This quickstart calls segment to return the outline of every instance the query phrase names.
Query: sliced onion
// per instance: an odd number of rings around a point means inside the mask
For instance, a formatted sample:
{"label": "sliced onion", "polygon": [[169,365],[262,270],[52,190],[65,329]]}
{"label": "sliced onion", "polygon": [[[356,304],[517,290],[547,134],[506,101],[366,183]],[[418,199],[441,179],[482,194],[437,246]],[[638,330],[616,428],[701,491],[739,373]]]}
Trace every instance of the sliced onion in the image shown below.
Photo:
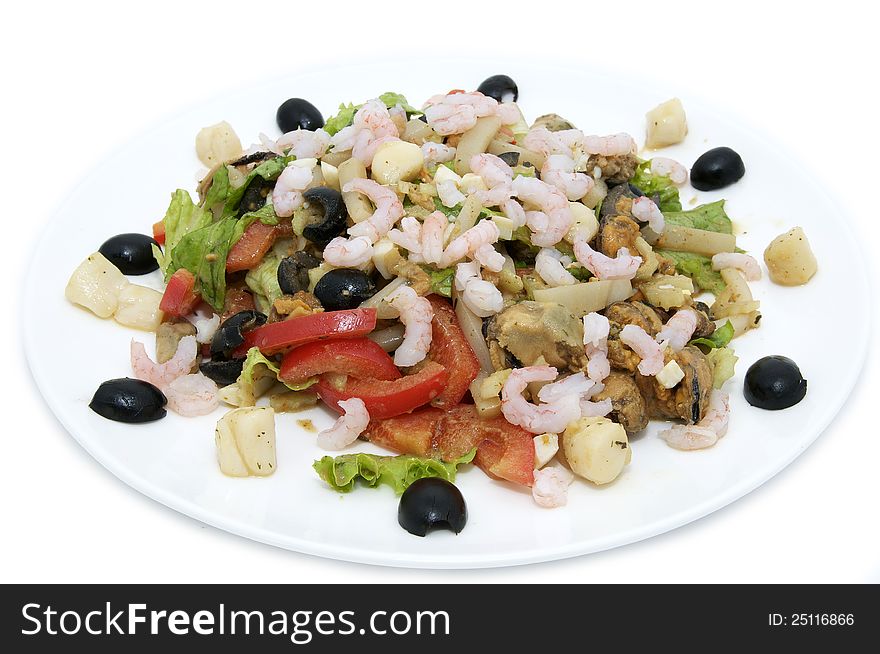
{"label": "sliced onion", "polygon": [[377,309],[377,319],[394,319],[399,317],[399,311],[383,300],[408,281],[402,277],[397,277],[388,284],[381,290],[361,304],[359,308],[373,308]]}
{"label": "sliced onion", "polygon": [[482,372],[488,375],[495,371],[494,366],[492,364],[487,344],[482,332],[482,319],[477,316],[467,308],[464,302],[458,301],[455,306],[455,310],[460,325],[468,342],[476,355],[480,364]]}
{"label": "sliced onion", "polygon": [[367,335],[367,338],[377,343],[385,352],[391,352],[397,349],[403,341],[405,328],[403,324],[395,324],[390,327],[380,330],[375,331]]}

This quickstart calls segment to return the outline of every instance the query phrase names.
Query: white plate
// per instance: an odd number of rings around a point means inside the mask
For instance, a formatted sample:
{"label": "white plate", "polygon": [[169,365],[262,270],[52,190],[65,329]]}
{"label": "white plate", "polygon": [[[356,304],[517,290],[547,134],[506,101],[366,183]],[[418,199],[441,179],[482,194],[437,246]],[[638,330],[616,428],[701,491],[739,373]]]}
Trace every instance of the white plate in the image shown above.
{"label": "white plate", "polygon": [[[447,62],[414,64],[404,76],[395,64],[376,64],[302,74],[216,100],[169,121],[124,148],[88,177],[54,216],[36,252],[27,283],[25,315],[44,317],[30,321],[24,342],[33,374],[51,409],[86,450],[124,482],[165,505],[224,530],[292,550],[339,559],[388,565],[448,568],[511,565],[570,557],[637,541],[688,523],[732,502],[769,479],[809,446],[844,404],[860,370],[868,339],[867,285],[864,264],[846,220],[816,180],[762,134],[685,94],[690,132],[684,144],[662,152],[689,165],[702,152],[717,145],[730,145],[742,155],[748,170],[741,182],[720,192],[699,194],[700,203],[725,197],[742,246],[759,257],[770,239],[797,224],[805,227],[819,262],[819,274],[805,287],[783,289],[765,280],[751,285],[764,315],[761,328],[734,342],[740,359],[736,377],[727,384],[732,396],[732,422],[728,435],[711,449],[689,453],[672,450],[656,437],[657,423],[633,441],[633,462],[615,483],[601,488],[579,482],[572,486],[568,506],[554,510],[539,509],[525,491],[488,479],[479,469],[466,469],[457,481],[469,504],[469,523],[460,535],[440,531],[427,538],[411,537],[396,524],[397,500],[389,488],[361,489],[344,496],[329,490],[312,471],[310,462],[323,454],[296,421],[308,417],[321,429],[333,418],[321,408],[306,414],[278,416],[278,472],[267,479],[230,479],[220,474],[215,459],[213,430],[219,414],[190,420],[172,414],[157,423],[133,426],[104,420],[86,406],[103,380],[129,375],[128,344],[133,337],[152,345],[152,337],[100,319],[65,302],[62,291],[72,270],[110,235],[131,231],[146,232],[163,213],[173,188],[194,189],[197,163],[193,145],[199,127],[227,119],[247,144],[260,133],[277,134],[273,117],[278,104],[289,96],[307,97],[329,116],[340,102],[360,101],[387,90],[402,91],[414,103],[453,87],[474,87],[487,75],[504,70],[519,82],[521,106],[529,119],[553,110],[592,134],[627,131],[643,139],[644,112],[672,95],[668,90],[580,71],[528,64]],[[752,362],[767,354],[785,354],[798,362],[810,385],[806,399],[791,409],[772,413],[748,406],[741,393],[743,373]],[[830,348],[842,333],[841,314],[829,306],[846,306],[846,349]],[[693,193],[689,186],[681,194],[686,208]],[[359,450],[380,451],[365,443]]]}

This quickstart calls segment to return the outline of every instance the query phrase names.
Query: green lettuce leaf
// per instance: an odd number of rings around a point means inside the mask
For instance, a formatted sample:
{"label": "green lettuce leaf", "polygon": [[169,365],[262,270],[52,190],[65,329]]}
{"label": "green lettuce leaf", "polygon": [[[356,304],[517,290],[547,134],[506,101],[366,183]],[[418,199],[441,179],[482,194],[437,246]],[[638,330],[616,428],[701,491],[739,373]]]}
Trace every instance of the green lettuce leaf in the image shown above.
{"label": "green lettuce leaf", "polygon": [[728,345],[734,336],[734,327],[728,319],[722,327],[716,328],[712,335],[708,337],[693,339],[688,343],[691,345],[702,345],[712,350],[722,348]]}
{"label": "green lettuce leaf", "polygon": [[225,204],[231,188],[229,180],[229,172],[227,166],[222,166],[215,171],[212,178],[212,182],[206,194],[201,206],[209,210],[213,209],[215,205]]}
{"label": "green lettuce leaf", "polygon": [[680,212],[682,208],[678,189],[669,177],[655,174],[651,172],[651,160],[640,163],[630,181],[647,195],[652,197],[659,196],[658,206],[664,214],[668,211]]}
{"label": "green lettuce leaf", "polygon": [[254,298],[257,309],[263,313],[268,314],[274,302],[283,295],[278,282],[277,273],[282,257],[273,250],[266,255],[257,267],[248,271],[244,281],[254,294]]}
{"label": "green lettuce leaf", "polygon": [[199,292],[204,300],[216,310],[221,311],[224,305],[226,285],[226,259],[232,244],[233,235],[236,231],[238,221],[233,218],[226,218],[186,234],[171,251],[172,261],[169,271],[173,272],[180,268],[185,268],[195,275]]}
{"label": "green lettuce leaf", "polygon": [[711,258],[698,254],[659,249],[654,249],[655,253],[673,261],[679,274],[686,275],[692,279],[695,285],[701,290],[707,291],[717,295],[725,288],[725,284],[719,272],[712,269]]}
{"label": "green lettuce leaf", "polygon": [[[327,119],[323,129],[328,132],[331,136],[334,135],[346,127],[352,124],[355,113],[363,106],[363,103],[357,105],[350,103],[346,104],[344,103],[339,105],[337,114]],[[421,114],[422,112],[409,104],[404,95],[389,91],[378,96],[378,99],[384,103],[386,107],[390,109],[399,104],[408,115],[415,114]]]}
{"label": "green lettuce leaf", "polygon": [[[276,381],[280,369],[276,362],[263,355],[257,347],[249,348],[241,373],[235,383],[237,385],[241,406],[254,406],[257,397],[256,386],[257,382],[266,377],[271,377]],[[306,389],[318,381],[316,376],[300,384],[290,384],[286,382],[282,382],[289,390],[298,391]]]}
{"label": "green lettuce leaf", "polygon": [[701,205],[686,211],[663,211],[665,222],[668,224],[728,234],[732,234],[732,223],[724,208],[725,200],[722,199],[712,203]]}
{"label": "green lettuce leaf", "polygon": [[274,157],[261,163],[252,170],[245,179],[241,186],[229,189],[225,200],[221,217],[224,218],[235,216],[238,211],[241,201],[249,185],[256,177],[260,177],[266,180],[272,180],[277,179],[288,163],[295,160],[295,156]]}
{"label": "green lettuce leaf", "polygon": [[172,195],[171,201],[163,219],[165,227],[165,240],[164,251],[154,245],[152,249],[154,257],[158,263],[167,281],[176,268],[172,269],[172,253],[183,238],[190,233],[205,227],[211,223],[213,217],[211,213],[197,206],[193,201],[187,190],[177,189]]}
{"label": "green lettuce leaf", "polygon": [[334,135],[352,123],[354,115],[361,105],[347,104],[339,104],[339,109],[337,114],[327,119],[323,129],[331,135]]}
{"label": "green lettuce leaf", "polygon": [[727,380],[734,376],[735,372],[735,365],[738,360],[738,358],[730,347],[721,347],[710,351],[706,357],[713,370],[713,388],[720,389]]}
{"label": "green lettuce leaf", "polygon": [[431,280],[431,293],[437,294],[446,297],[451,297],[455,271],[455,268],[450,267],[438,270],[427,268],[422,268],[429,276]]}
{"label": "green lettuce leaf", "polygon": [[471,462],[476,454],[476,447],[461,458],[445,463],[439,460],[406,455],[394,456],[384,456],[362,453],[347,454],[335,457],[326,456],[314,462],[313,467],[320,477],[334,489],[340,492],[347,493],[353,489],[358,478],[371,488],[381,483],[390,485],[398,496],[416,480],[429,477],[438,477],[454,483],[457,466]]}

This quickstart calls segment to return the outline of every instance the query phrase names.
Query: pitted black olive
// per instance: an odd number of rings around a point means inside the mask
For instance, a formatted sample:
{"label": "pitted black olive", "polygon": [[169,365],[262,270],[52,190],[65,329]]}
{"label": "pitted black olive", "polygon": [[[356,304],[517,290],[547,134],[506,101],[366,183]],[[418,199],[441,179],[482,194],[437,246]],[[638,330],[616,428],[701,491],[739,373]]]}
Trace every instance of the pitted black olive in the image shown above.
{"label": "pitted black olive", "polygon": [[283,293],[290,295],[307,290],[310,282],[308,273],[310,269],[317,267],[320,263],[318,259],[304,251],[299,251],[281,260],[277,273],[278,284]]}
{"label": "pitted black olive", "polygon": [[710,150],[701,155],[692,166],[690,176],[692,186],[699,190],[706,191],[717,190],[737,182],[745,173],[745,167],[742,159],[738,153],[728,147],[719,147]]}
{"label": "pitted black olive", "polygon": [[129,378],[119,378],[103,382],[96,391],[89,405],[91,409],[100,415],[111,420],[129,423],[141,423],[154,421],[163,418],[167,412],[165,408],[167,400],[163,393],[155,386],[145,381]]}
{"label": "pitted black olive", "polygon": [[316,202],[322,207],[323,216],[320,222],[308,225],[303,230],[303,236],[317,246],[323,249],[334,238],[342,234],[346,228],[347,210],[341,194],[334,189],[327,187],[315,187],[304,192],[303,197],[308,202]]}
{"label": "pitted black olive", "polygon": [[249,212],[254,212],[262,208],[266,203],[268,196],[272,193],[275,183],[273,180],[266,180],[257,175],[250,183],[242,196],[237,215],[240,217]]}
{"label": "pitted black olive", "polygon": [[807,390],[807,382],[803,377],[796,363],[787,357],[776,355],[763,357],[754,363],[747,371],[744,382],[744,394],[747,401],[753,406],[769,410],[778,410],[788,408],[798,403],[805,397]]}
{"label": "pitted black olive", "polygon": [[260,151],[245,155],[244,155],[228,164],[230,166],[236,167],[261,162],[278,157],[278,155],[272,152],[264,151]]}
{"label": "pitted black olive", "polygon": [[430,529],[447,528],[458,534],[465,528],[467,520],[467,508],[464,498],[457,487],[444,479],[436,478],[422,478],[412,483],[401,496],[398,512],[398,522],[405,530],[414,535],[424,537]]}
{"label": "pitted black olive", "polygon": [[246,310],[235,314],[226,319],[217,330],[212,340],[211,347],[211,356],[218,358],[226,357],[234,349],[241,345],[244,341],[244,333],[258,326],[265,324],[267,320],[266,314],[251,310]]}
{"label": "pitted black olive", "polygon": [[518,165],[520,156],[519,152],[512,151],[499,154],[498,157],[503,160],[506,164],[512,168]]}
{"label": "pitted black olive", "polygon": [[501,74],[491,76],[483,81],[478,87],[477,91],[485,95],[493,98],[499,102],[503,102],[507,100],[506,96],[511,95],[514,102],[518,100],[518,87],[514,80],[509,76]]}
{"label": "pitted black olive", "polygon": [[282,103],[279,107],[276,114],[276,121],[279,128],[283,133],[300,129],[314,131],[324,126],[324,120],[319,110],[309,102],[301,98],[291,98]]}
{"label": "pitted black olive", "polygon": [[351,309],[355,308],[375,294],[377,289],[374,283],[367,274],[359,270],[346,268],[332,269],[322,276],[314,288],[314,294],[325,309],[330,311]]}
{"label": "pitted black olive", "polygon": [[204,361],[199,365],[199,369],[202,373],[220,386],[226,386],[235,382],[241,374],[243,367],[244,359],[236,359],[234,360],[218,360]]}
{"label": "pitted black olive", "polygon": [[114,236],[103,243],[98,251],[124,274],[129,275],[142,275],[158,269],[158,263],[153,255],[152,245],[160,246],[153,238],[142,234],[132,233],[127,233]]}

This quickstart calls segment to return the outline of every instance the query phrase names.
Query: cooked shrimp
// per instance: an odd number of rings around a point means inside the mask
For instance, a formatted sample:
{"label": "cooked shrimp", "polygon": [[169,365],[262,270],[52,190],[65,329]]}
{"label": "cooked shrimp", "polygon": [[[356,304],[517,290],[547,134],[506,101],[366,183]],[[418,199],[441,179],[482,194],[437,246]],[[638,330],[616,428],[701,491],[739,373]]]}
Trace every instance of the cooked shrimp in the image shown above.
{"label": "cooked shrimp", "polygon": [[470,93],[456,93],[445,95],[437,95],[430,98],[424,106],[424,113],[429,125],[439,134],[444,136],[462,133],[476,125],[477,118],[494,114],[498,109],[497,101],[478,92]]}
{"label": "cooked shrimp", "polygon": [[425,165],[440,164],[453,160],[456,152],[456,148],[435,142],[427,141],[421,147],[425,162]]}
{"label": "cooked shrimp", "polygon": [[586,152],[590,154],[598,154],[606,157],[624,155],[632,153],[636,151],[636,143],[630,134],[622,133],[612,135],[604,136],[589,135],[584,137],[583,142],[583,147]]}
{"label": "cooked shrimp", "polygon": [[554,186],[565,194],[568,200],[573,201],[581,199],[594,187],[594,180],[583,173],[575,171],[575,161],[568,155],[553,154],[547,157],[541,171],[541,179],[547,183]]}
{"label": "cooked shrimp", "polygon": [[295,161],[290,163],[283,171],[277,180],[272,192],[272,203],[275,214],[280,217],[290,217],[294,211],[303,205],[303,193],[313,181],[313,173],[311,169],[303,166],[297,166]]}
{"label": "cooked shrimp", "polygon": [[379,146],[386,142],[399,139],[399,131],[384,103],[376,98],[364,104],[355,114],[352,125],[356,130],[352,140],[352,156],[364,163],[365,166],[369,167]]}
{"label": "cooked shrimp", "polygon": [[473,258],[481,264],[485,268],[493,272],[500,272],[503,268],[505,260],[502,254],[495,250],[492,244],[487,243],[480,246],[474,251]]}
{"label": "cooked shrimp", "polygon": [[548,466],[539,470],[535,470],[532,491],[533,498],[538,505],[547,508],[563,507],[567,502],[568,489],[574,480],[574,475],[568,470],[561,466]]}
{"label": "cooked shrimp", "polygon": [[634,200],[632,206],[632,214],[634,218],[640,222],[646,222],[652,231],[659,235],[664,231],[665,225],[665,220],[663,215],[658,206],[649,198],[645,196],[641,196]]}
{"label": "cooked shrimp", "polygon": [[323,259],[331,265],[338,267],[359,267],[371,260],[373,252],[373,245],[369,238],[364,236],[360,236],[349,239],[338,237],[332,239],[325,248],[323,252]]}
{"label": "cooked shrimp", "polygon": [[479,201],[484,207],[501,206],[510,200],[513,193],[512,183],[506,182],[485,190],[477,190],[474,194]]}
{"label": "cooked shrimp", "polygon": [[536,178],[517,176],[512,183],[513,190],[516,196],[522,200],[538,207],[541,211],[526,211],[526,221],[532,233],[532,244],[541,247],[549,247],[558,243],[568,232],[572,223],[572,215],[567,198],[558,189]]}
{"label": "cooked shrimp", "polygon": [[560,433],[572,422],[580,418],[581,413],[578,396],[574,395],[564,395],[556,398],[553,402],[536,405],[529,402],[523,397],[522,393],[530,382],[553,381],[557,375],[557,369],[550,366],[530,366],[512,370],[504,384],[501,393],[501,409],[504,416],[510,423],[518,425],[535,434],[552,433]]}
{"label": "cooked shrimp", "polygon": [[514,229],[524,226],[526,223],[526,217],[525,212],[521,204],[515,200],[511,199],[507,199],[499,205],[506,218],[511,220]]}
{"label": "cooked shrimp", "polygon": [[729,422],[729,394],[714,390],[710,393],[708,409],[703,419],[695,425],[675,425],[659,433],[660,437],[672,447],[682,450],[702,449],[713,445],[726,434]]}
{"label": "cooked shrimp", "polygon": [[373,214],[365,220],[347,229],[349,235],[356,237],[364,236],[374,243],[387,234],[397,221],[403,217],[404,213],[403,205],[395,192],[389,188],[383,186],[372,180],[360,178],[356,178],[345,184],[342,191],[346,192],[357,191],[367,196],[376,208]]}
{"label": "cooked shrimp", "polygon": [[479,317],[488,317],[496,314],[502,310],[504,301],[500,291],[493,283],[481,279],[479,262],[473,261],[468,263],[461,263],[456,266],[455,281],[456,290],[461,293],[460,297],[470,311]]}
{"label": "cooked shrimp", "polygon": [[404,248],[411,254],[421,255],[422,251],[422,224],[415,218],[411,216],[406,216],[401,220],[400,225],[401,229],[391,229],[386,236],[394,243]]}
{"label": "cooked shrimp", "polygon": [[612,402],[610,398],[605,399],[600,401],[584,400],[580,400],[581,416],[584,417],[604,417],[613,410]]}
{"label": "cooked shrimp", "polygon": [[159,365],[150,359],[142,343],[132,340],[130,348],[130,356],[133,373],[136,378],[150,383],[162,389],[179,377],[189,374],[196,359],[198,351],[198,345],[195,336],[186,336],[179,341],[175,355],[168,361]]}
{"label": "cooked shrimp", "polygon": [[543,402],[548,403],[554,402],[566,396],[572,395],[580,399],[590,397],[594,390],[596,384],[585,376],[583,372],[579,372],[568,376],[558,381],[553,382],[542,387],[538,393],[538,399]]}
{"label": "cooked shrimp", "polygon": [[680,309],[672,316],[658,333],[655,340],[663,346],[668,346],[672,351],[677,352],[681,350],[687,345],[698,325],[698,315],[691,309]]}
{"label": "cooked shrimp", "polygon": [[629,346],[641,359],[638,368],[639,373],[645,376],[652,376],[657,374],[664,368],[664,347],[659,344],[640,326],[628,324],[620,332],[620,341]]}
{"label": "cooked shrimp", "polygon": [[642,261],[642,257],[630,255],[627,248],[621,247],[618,251],[616,258],[611,258],[592,249],[585,240],[578,240],[574,245],[574,252],[578,261],[600,280],[633,279]]}
{"label": "cooked shrimp", "polygon": [[483,219],[455,239],[445,248],[438,264],[442,268],[447,267],[469,255],[473,254],[479,247],[485,244],[493,244],[498,241],[500,234],[498,227],[492,220]]}
{"label": "cooked shrimp", "polygon": [[319,433],[317,439],[317,445],[323,449],[336,451],[343,449],[357,440],[360,435],[366,428],[370,421],[370,417],[365,404],[360,398],[353,397],[349,399],[338,401],[338,406],[345,412],[335,422],[332,427]]}
{"label": "cooked shrimp", "polygon": [[673,159],[662,157],[654,157],[651,161],[651,172],[654,174],[668,177],[674,184],[679,185],[683,184],[687,181],[688,175],[687,169],[681,164]]}
{"label": "cooked shrimp", "polygon": [[547,157],[554,155],[565,155],[571,157],[575,149],[582,147],[584,136],[583,131],[576,129],[563,130],[552,132],[544,127],[532,128],[526,135],[523,142],[526,148],[536,151]]}
{"label": "cooked shrimp", "polygon": [[400,320],[405,326],[404,340],[394,353],[394,364],[403,367],[415,365],[425,358],[432,342],[432,328],[433,308],[428,300],[419,296],[410,286],[401,286],[386,298],[386,301],[400,313]]}
{"label": "cooked shrimp", "polygon": [[331,142],[331,136],[324,130],[320,128],[315,131],[299,129],[285,133],[274,143],[279,150],[288,150],[287,155],[294,155],[297,159],[310,158],[319,158],[324,155]]}
{"label": "cooked shrimp", "polygon": [[510,182],[513,178],[513,170],[505,161],[498,156],[486,153],[474,155],[470,160],[469,164],[472,172],[480,176],[490,189],[501,184]]}
{"label": "cooked shrimp", "polygon": [[583,316],[584,334],[583,342],[588,359],[587,374],[589,378],[597,384],[603,381],[610,373],[610,364],[608,358],[608,348],[607,339],[610,332],[610,321],[604,316],[596,312],[592,312]]}
{"label": "cooked shrimp", "polygon": [[444,214],[439,211],[435,211],[428,216],[422,225],[421,232],[421,253],[423,258],[426,263],[437,264],[442,256],[444,241],[444,233],[449,224],[448,220]]}
{"label": "cooked shrimp", "polygon": [[740,253],[731,253],[726,252],[715,254],[712,258],[712,264],[713,270],[721,270],[725,268],[735,268],[741,271],[745,277],[747,281],[757,281],[761,279],[762,273],[760,266],[757,260],[748,254]]}
{"label": "cooked shrimp", "polygon": [[201,373],[184,375],[175,379],[163,389],[168,402],[168,408],[183,416],[188,417],[207,415],[219,406],[218,388],[215,382]]}
{"label": "cooked shrimp", "polygon": [[465,201],[465,195],[459,190],[454,181],[450,180],[444,180],[436,184],[436,190],[442,204],[446,207],[451,208]]}
{"label": "cooked shrimp", "polygon": [[559,251],[554,248],[542,248],[537,255],[534,268],[536,273],[549,285],[554,287],[572,285],[577,283],[577,279],[564,267],[571,263],[571,258],[562,255]]}

